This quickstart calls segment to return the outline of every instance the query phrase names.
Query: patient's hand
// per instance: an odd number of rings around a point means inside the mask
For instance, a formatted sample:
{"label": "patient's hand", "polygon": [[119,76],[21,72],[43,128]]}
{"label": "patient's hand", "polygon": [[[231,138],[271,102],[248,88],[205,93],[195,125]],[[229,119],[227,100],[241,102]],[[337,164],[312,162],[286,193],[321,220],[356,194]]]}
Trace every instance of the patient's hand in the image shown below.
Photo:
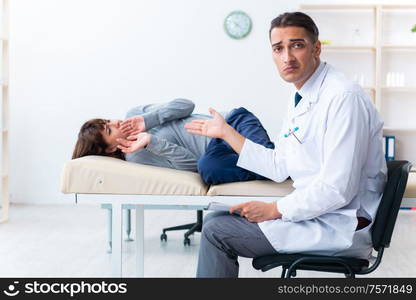
{"label": "patient's hand", "polygon": [[136,135],[131,135],[126,138],[127,139],[120,138],[116,139],[119,144],[117,148],[121,149],[123,153],[131,153],[139,150],[142,149],[148,145],[151,141],[151,134],[145,133],[147,132],[143,132]]}
{"label": "patient's hand", "polygon": [[121,122],[120,127],[121,132],[129,136],[136,135],[140,133],[145,131],[145,122],[143,116],[139,115],[138,115]]}
{"label": "patient's hand", "polygon": [[191,133],[214,138],[224,138],[225,132],[228,125],[224,119],[221,114],[220,114],[212,108],[210,108],[209,111],[213,118],[204,120],[193,120],[184,126],[187,130],[187,131]]}

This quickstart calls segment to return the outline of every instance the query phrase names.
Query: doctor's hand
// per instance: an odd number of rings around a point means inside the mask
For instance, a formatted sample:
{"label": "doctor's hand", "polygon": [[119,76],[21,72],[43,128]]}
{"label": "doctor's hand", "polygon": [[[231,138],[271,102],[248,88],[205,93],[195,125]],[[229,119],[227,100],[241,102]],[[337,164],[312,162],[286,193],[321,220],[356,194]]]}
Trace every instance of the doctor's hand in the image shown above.
{"label": "doctor's hand", "polygon": [[211,119],[197,120],[193,120],[190,122],[185,124],[184,128],[185,127],[189,133],[215,138],[224,138],[226,131],[228,125],[222,116],[222,115],[212,108],[208,109],[213,118]]}
{"label": "doctor's hand", "polygon": [[151,141],[151,134],[144,132],[143,132],[136,135],[131,135],[126,138],[127,139],[119,138],[116,141],[120,144],[116,147],[120,149],[121,149],[123,153],[131,153],[139,150],[142,149],[148,145]]}
{"label": "doctor's hand", "polygon": [[140,133],[145,131],[145,124],[144,117],[140,115],[138,115],[121,122],[120,127],[120,129],[122,133],[130,136],[139,134]]}
{"label": "doctor's hand", "polygon": [[269,203],[258,201],[252,201],[236,205],[231,207],[229,212],[232,214],[234,211],[239,210],[240,212],[240,216],[244,217],[250,222],[260,222],[274,219],[281,218],[282,214],[278,211],[276,202]]}

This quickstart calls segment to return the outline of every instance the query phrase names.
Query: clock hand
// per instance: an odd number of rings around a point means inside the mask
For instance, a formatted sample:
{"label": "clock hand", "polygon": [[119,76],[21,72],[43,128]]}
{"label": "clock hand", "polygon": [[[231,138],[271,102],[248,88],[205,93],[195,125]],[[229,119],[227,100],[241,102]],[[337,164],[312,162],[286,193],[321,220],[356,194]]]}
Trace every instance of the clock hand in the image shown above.
{"label": "clock hand", "polygon": [[240,29],[242,28],[238,23],[234,22],[233,24]]}

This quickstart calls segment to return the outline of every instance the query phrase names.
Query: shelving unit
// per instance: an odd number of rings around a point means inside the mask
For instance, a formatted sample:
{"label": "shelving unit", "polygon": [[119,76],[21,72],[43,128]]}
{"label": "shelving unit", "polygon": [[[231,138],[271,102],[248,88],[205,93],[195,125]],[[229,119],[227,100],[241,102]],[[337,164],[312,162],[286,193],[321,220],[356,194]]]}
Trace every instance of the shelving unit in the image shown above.
{"label": "shelving unit", "polygon": [[0,39],[1,47],[1,64],[0,69],[1,73],[0,82],[2,92],[1,93],[1,105],[0,103],[1,111],[0,113],[1,117],[1,122],[0,157],[1,184],[0,199],[0,223],[4,222],[8,220],[9,204],[9,140],[9,65],[9,0],[0,0],[1,31]]}
{"label": "shelving unit", "polygon": [[408,159],[416,165],[416,79],[413,68],[416,64],[416,33],[411,32],[411,28],[416,24],[416,5],[301,5],[300,9],[312,17],[320,30],[320,39],[331,43],[323,46],[321,57],[362,85],[364,89],[371,97],[375,106],[381,114],[385,122],[385,135],[395,135],[398,144],[396,148],[396,159]]}

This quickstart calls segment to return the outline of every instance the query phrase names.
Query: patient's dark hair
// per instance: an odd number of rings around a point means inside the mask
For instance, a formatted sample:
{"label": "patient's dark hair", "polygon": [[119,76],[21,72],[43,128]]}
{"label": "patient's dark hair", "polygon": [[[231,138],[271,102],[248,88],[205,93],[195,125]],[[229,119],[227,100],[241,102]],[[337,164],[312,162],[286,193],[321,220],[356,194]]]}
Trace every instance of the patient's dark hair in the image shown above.
{"label": "patient's dark hair", "polygon": [[319,31],[316,25],[310,16],[304,13],[300,12],[287,12],[280,15],[271,21],[271,24],[269,32],[269,39],[271,36],[271,31],[275,28],[281,28],[293,26],[298,27],[303,27],[307,32],[313,43],[317,41],[319,37]]}
{"label": "patient's dark hair", "polygon": [[107,122],[107,120],[101,119],[91,119],[83,124],[78,135],[78,139],[76,143],[75,148],[73,152],[72,159],[74,159],[89,155],[96,155],[107,156],[121,159],[125,161],[125,156],[123,152],[119,149],[112,153],[107,153],[106,150],[108,146],[104,140],[101,132],[105,129],[105,125]]}

